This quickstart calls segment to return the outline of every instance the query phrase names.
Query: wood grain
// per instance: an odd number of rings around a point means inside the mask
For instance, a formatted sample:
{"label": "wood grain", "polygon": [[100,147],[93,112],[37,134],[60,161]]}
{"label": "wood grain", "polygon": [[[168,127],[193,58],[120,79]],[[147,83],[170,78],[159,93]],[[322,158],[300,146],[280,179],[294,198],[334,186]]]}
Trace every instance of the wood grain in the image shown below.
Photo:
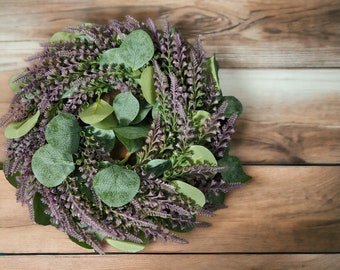
{"label": "wood grain", "polygon": [[[216,211],[216,216],[212,218],[199,218],[212,224],[210,228],[198,228],[182,236],[190,242],[186,245],[159,242],[150,244],[143,252],[150,253],[210,253],[243,252],[331,252],[340,251],[340,192],[339,186],[340,166],[246,166],[247,173],[253,176],[253,180],[243,187],[231,193],[226,200],[227,208]],[[1,175],[0,210],[0,253],[67,253],[92,252],[81,248],[69,241],[67,236],[50,226],[45,227],[32,224],[26,208],[15,203],[15,189],[5,182],[5,178]],[[106,251],[116,253],[115,249],[107,247]]]}
{"label": "wood grain", "polygon": [[[244,111],[237,123],[236,130],[232,144],[232,154],[236,155],[245,163],[271,163],[275,164],[304,163],[340,163],[340,70],[336,69],[293,69],[221,69],[220,74],[220,83],[225,95],[234,95],[243,103]],[[17,72],[5,72],[0,74],[0,85],[4,85],[0,101],[0,115],[5,115],[13,95],[6,85],[10,76]],[[5,158],[6,140],[1,129],[0,138],[0,164]]]}
{"label": "wood grain", "polygon": [[123,1],[114,0],[92,1],[69,1],[65,0],[57,1],[15,1],[3,0],[1,4],[0,19],[0,70],[5,71],[20,68],[25,66],[23,59],[39,50],[39,43],[47,40],[54,32],[61,31],[65,26],[83,22],[106,23],[112,18],[120,19],[129,14],[140,20],[145,20],[150,16],[160,27],[166,18],[191,41],[199,34],[209,54],[215,53],[222,67],[226,68],[235,67],[314,67],[340,67],[340,2],[332,0],[321,1],[317,0],[298,0],[252,1],[212,0],[162,1],[162,4],[154,0],[138,1]]}
{"label": "wood grain", "polygon": [[141,269],[156,270],[160,269],[164,270],[175,269],[190,269],[205,270],[209,269],[248,270],[252,269],[271,270],[295,270],[299,269],[314,270],[326,269],[329,270],[336,269],[340,262],[340,255],[333,254],[323,255],[318,254],[310,255],[239,255],[217,254],[194,254],[189,254],[177,255],[179,254],[163,255],[159,254],[155,255],[147,255],[141,254],[131,255],[116,255],[100,256],[96,255],[90,256],[72,255],[64,256],[28,256],[0,257],[0,268],[8,270],[33,270],[74,269],[75,265],[79,269],[93,269],[94,265],[96,270],[105,270],[114,269],[118,270]]}
{"label": "wood grain", "polygon": [[[220,64],[221,85],[225,94],[236,96],[244,104],[244,111],[237,123],[237,128],[232,145],[232,154],[239,156],[243,163],[263,165],[245,166],[247,173],[253,176],[253,180],[243,188],[233,191],[226,199],[227,208],[218,210],[214,218],[201,218],[212,223],[210,228],[196,229],[184,236],[190,243],[186,245],[158,242],[151,245],[141,254],[122,254],[112,248],[106,247],[107,256],[99,256],[74,244],[62,233],[50,226],[44,227],[32,224],[27,209],[15,202],[15,189],[8,184],[0,171],[0,256],[0,269],[137,269],[215,269],[338,269],[340,259],[340,98],[340,0],[189,0],[185,1],[175,0],[124,0],[45,0],[1,0],[0,23],[0,116],[6,113],[12,94],[6,85],[10,76],[18,72],[27,65],[24,59],[40,50],[40,43],[46,41],[55,32],[63,30],[65,26],[81,22],[108,23],[110,19],[122,19],[128,13],[140,21],[151,17],[160,28],[166,19],[179,30],[191,42],[199,35],[208,54],[215,54]],[[5,156],[5,139],[0,128],[0,166]],[[292,166],[298,163],[314,166]],[[269,163],[277,166],[262,166]]]}

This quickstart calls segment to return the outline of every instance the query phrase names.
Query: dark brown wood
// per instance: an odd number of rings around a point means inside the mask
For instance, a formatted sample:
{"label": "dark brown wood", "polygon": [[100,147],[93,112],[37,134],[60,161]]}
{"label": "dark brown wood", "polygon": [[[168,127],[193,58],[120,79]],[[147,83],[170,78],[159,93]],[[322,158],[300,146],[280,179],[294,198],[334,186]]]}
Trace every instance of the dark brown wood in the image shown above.
{"label": "dark brown wood", "polygon": [[3,37],[0,47],[0,68],[4,70],[13,69],[24,66],[22,59],[38,50],[40,42],[46,41],[54,32],[61,31],[65,26],[83,22],[106,23],[111,19],[122,19],[128,14],[139,20],[154,19],[160,27],[166,18],[191,41],[200,35],[207,51],[211,54],[215,53],[222,67],[226,68],[235,67],[294,67],[340,67],[340,2],[332,0],[312,0],[306,1],[302,0],[248,1],[217,1],[162,1],[162,6],[153,1],[113,1],[109,0],[99,1],[74,1],[70,2],[65,0],[56,2],[31,0],[29,1],[2,1],[2,10],[0,14],[0,32]]}

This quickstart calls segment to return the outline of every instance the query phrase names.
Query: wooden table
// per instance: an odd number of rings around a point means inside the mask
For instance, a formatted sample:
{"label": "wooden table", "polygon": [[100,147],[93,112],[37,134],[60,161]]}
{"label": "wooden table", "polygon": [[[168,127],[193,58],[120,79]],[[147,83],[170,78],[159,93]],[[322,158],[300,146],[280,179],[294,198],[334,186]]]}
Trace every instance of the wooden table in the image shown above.
{"label": "wooden table", "polygon": [[[340,265],[340,54],[340,0],[275,0],[271,1],[167,0],[161,1],[143,0],[97,0],[89,1],[49,0],[45,1],[31,0],[1,0],[0,19],[0,114],[4,115],[13,96],[7,86],[8,78],[26,66],[24,59],[40,50],[39,43],[46,41],[54,32],[61,31],[65,26],[83,22],[107,23],[112,18],[121,19],[128,14],[139,20],[146,20],[149,16],[161,27],[165,18],[191,41],[199,34],[209,55],[215,53],[220,65],[221,86],[225,94],[236,96],[244,104],[244,112],[238,122],[231,151],[243,161],[246,172],[254,178],[246,186],[230,193],[225,202],[228,207],[217,211],[215,218],[203,218],[213,225],[209,228],[196,229],[184,236],[190,243],[186,245],[158,242],[150,245],[141,254],[125,254],[111,248],[107,248],[108,255],[101,256],[80,248],[68,240],[67,236],[51,227],[42,227],[31,223],[27,209],[16,203],[15,190],[5,181],[2,171],[0,176],[0,256],[0,269],[278,269],[339,269]],[[5,137],[0,135],[1,150],[0,161],[5,159]]]}

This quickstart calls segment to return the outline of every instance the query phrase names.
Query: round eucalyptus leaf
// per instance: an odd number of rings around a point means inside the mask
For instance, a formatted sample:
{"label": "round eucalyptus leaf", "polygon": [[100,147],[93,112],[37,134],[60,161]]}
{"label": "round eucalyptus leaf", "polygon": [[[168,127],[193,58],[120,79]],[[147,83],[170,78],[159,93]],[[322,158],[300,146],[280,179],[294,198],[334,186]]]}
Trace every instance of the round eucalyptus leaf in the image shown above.
{"label": "round eucalyptus leaf", "polygon": [[120,125],[122,126],[126,126],[128,125],[135,119],[139,112],[139,108],[140,108],[138,100],[135,98],[131,92],[124,92],[119,94],[118,94],[115,98],[113,102],[113,106],[115,114]]}
{"label": "round eucalyptus leaf", "polygon": [[56,149],[63,152],[67,152],[72,154],[77,152],[79,146],[80,134],[81,129],[75,116],[69,113],[63,113],[58,115],[57,115],[50,121],[46,127],[45,135],[47,142],[51,145]]}
{"label": "round eucalyptus leaf", "polygon": [[134,198],[138,191],[140,186],[140,179],[137,173],[131,170],[120,167],[116,165],[111,166],[101,170],[95,175],[93,183],[94,189],[99,198],[106,204],[112,207],[119,207],[124,205],[131,201]]}
{"label": "round eucalyptus leaf", "polygon": [[242,166],[241,162],[237,157],[233,156],[226,156],[224,157],[218,161],[218,165],[221,166],[225,166],[228,168],[222,172],[221,173],[223,180],[228,183],[244,183],[251,179],[251,177],[246,174],[243,169]]}
{"label": "round eucalyptus leaf", "polygon": [[9,124],[6,128],[4,133],[6,138],[11,139],[17,138],[21,137],[25,135],[35,126],[38,121],[40,115],[40,111],[38,110],[35,114],[19,122],[14,122]]}
{"label": "round eucalyptus leaf", "polygon": [[227,118],[231,117],[234,113],[238,113],[239,116],[242,113],[243,109],[241,102],[235,97],[233,96],[223,96],[222,101],[227,101],[228,103],[227,107],[224,113],[224,116]]}
{"label": "round eucalyptus leaf", "polygon": [[177,192],[181,193],[195,201],[198,206],[202,207],[205,205],[206,201],[205,196],[202,191],[195,187],[189,184],[179,180],[174,180],[169,184],[175,187]]}
{"label": "round eucalyptus leaf", "polygon": [[73,160],[72,154],[60,151],[49,144],[46,144],[38,149],[34,154],[32,158],[32,169],[35,176],[40,183],[47,187],[54,187],[59,185],[65,180],[68,175],[74,171],[75,167]]}
{"label": "round eucalyptus leaf", "polygon": [[193,152],[192,153],[191,160],[194,164],[203,164],[207,163],[213,166],[217,166],[217,161],[216,159],[210,150],[203,146],[199,145],[193,145],[189,147],[189,151]]}
{"label": "round eucalyptus leaf", "polygon": [[130,252],[133,253],[138,252],[144,249],[145,247],[145,245],[144,244],[136,243],[129,241],[116,240],[108,238],[105,238],[106,242],[110,245],[122,251]]}
{"label": "round eucalyptus leaf", "polygon": [[126,68],[130,68],[134,71],[140,68],[144,65],[151,60],[154,54],[154,47],[153,42],[149,35],[143,30],[140,29],[133,31],[126,36],[123,41],[119,48],[110,49],[104,52],[102,56],[100,61],[100,65],[124,64]]}
{"label": "round eucalyptus leaf", "polygon": [[91,136],[92,135],[94,136],[95,140],[99,143],[100,147],[104,148],[104,150],[106,153],[111,151],[114,147],[115,143],[115,134],[113,130],[109,130],[99,129],[92,126],[88,126],[84,128],[87,134]]}

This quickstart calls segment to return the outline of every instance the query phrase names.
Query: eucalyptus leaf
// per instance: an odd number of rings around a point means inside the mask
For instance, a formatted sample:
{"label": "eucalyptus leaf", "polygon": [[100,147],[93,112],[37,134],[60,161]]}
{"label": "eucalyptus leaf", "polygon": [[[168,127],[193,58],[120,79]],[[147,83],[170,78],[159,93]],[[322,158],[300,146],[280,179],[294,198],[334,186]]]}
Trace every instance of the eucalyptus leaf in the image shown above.
{"label": "eucalyptus leaf", "polygon": [[160,159],[156,159],[152,160],[147,163],[146,170],[148,173],[152,173],[156,176],[154,177],[158,177],[161,175],[167,170],[171,169],[172,165],[171,161],[170,160]]}
{"label": "eucalyptus leaf", "polygon": [[84,129],[89,136],[93,135],[95,139],[99,144],[101,148],[104,148],[104,151],[107,153],[111,151],[114,147],[115,143],[115,134],[113,130],[109,130],[99,129],[92,126],[88,126],[84,128]]}
{"label": "eucalyptus leaf", "polygon": [[126,127],[122,127],[114,128],[114,131],[119,141],[127,148],[130,153],[133,153],[141,149],[141,148],[145,143],[145,139],[149,131],[149,126],[130,126]]}
{"label": "eucalyptus leaf", "polygon": [[57,43],[61,41],[65,41],[70,42],[76,39],[77,38],[85,37],[85,36],[79,33],[61,32],[57,32],[49,39],[50,43]]}
{"label": "eucalyptus leaf", "polygon": [[105,101],[99,98],[96,102],[82,108],[80,113],[79,114],[80,119],[85,123],[92,125],[100,122],[110,115],[114,110],[112,106]]}
{"label": "eucalyptus leaf", "polygon": [[199,145],[193,145],[189,147],[189,151],[193,152],[192,153],[190,160],[195,164],[203,164],[208,163],[213,166],[216,166],[217,164],[216,158],[214,156],[210,150],[203,146]]}
{"label": "eucalyptus leaf", "polygon": [[50,219],[51,217],[45,213],[45,209],[46,211],[48,208],[48,206],[41,201],[42,195],[38,192],[34,195],[33,201],[34,219],[35,223],[46,226],[51,224]]}
{"label": "eucalyptus leaf", "polygon": [[225,171],[221,172],[222,177],[226,183],[242,183],[246,182],[252,178],[246,174],[243,169],[240,161],[237,157],[233,156],[225,156],[225,157],[218,161],[218,165],[221,166],[226,166],[228,167]]}
{"label": "eucalyptus leaf", "polygon": [[233,96],[223,96],[222,101],[227,101],[228,103],[227,107],[224,113],[224,116],[227,118],[231,117],[234,113],[237,113],[239,115],[242,113],[243,109],[241,102],[236,98]]}
{"label": "eucalyptus leaf", "polygon": [[136,243],[129,241],[116,240],[108,238],[105,238],[106,242],[110,245],[122,251],[134,253],[138,252],[144,249],[145,247],[145,245],[144,244]]}
{"label": "eucalyptus leaf", "polygon": [[195,112],[193,116],[194,125],[197,126],[203,126],[206,121],[210,115],[210,113],[206,111],[202,110],[199,110]]}
{"label": "eucalyptus leaf", "polygon": [[141,75],[140,83],[142,92],[145,99],[148,103],[152,105],[155,103],[156,99],[156,88],[154,84],[154,80],[153,76],[154,74],[154,70],[152,66],[147,66],[143,71]]}
{"label": "eucalyptus leaf", "polygon": [[143,138],[129,139],[118,134],[116,134],[117,137],[120,142],[125,146],[129,153],[134,153],[141,149],[145,143],[145,138]]}
{"label": "eucalyptus leaf", "polygon": [[77,152],[79,145],[80,137],[80,133],[81,129],[75,116],[69,113],[63,113],[57,115],[47,124],[46,128],[45,135],[47,142],[51,145],[56,149],[63,152],[67,152],[72,154]]}
{"label": "eucalyptus leaf", "polygon": [[40,111],[38,110],[35,114],[19,122],[13,122],[9,124],[6,128],[4,133],[7,139],[12,139],[21,137],[25,135],[35,126],[38,121],[40,115]]}
{"label": "eucalyptus leaf", "polygon": [[22,88],[25,84],[23,82],[17,81],[16,80],[18,76],[19,75],[12,75],[10,78],[8,83],[11,90],[15,93],[17,93],[21,92],[21,86]]}
{"label": "eucalyptus leaf", "polygon": [[153,106],[145,102],[141,102],[138,114],[134,120],[130,123],[130,125],[134,125],[138,124],[144,120],[153,107]]}
{"label": "eucalyptus leaf", "polygon": [[124,137],[128,139],[132,139],[145,138],[148,134],[150,127],[148,126],[129,126],[125,127],[120,127],[114,128],[114,130],[117,136]]}
{"label": "eucalyptus leaf", "polygon": [[181,193],[195,201],[198,206],[202,207],[205,205],[206,201],[205,196],[202,191],[195,187],[189,184],[179,180],[174,180],[169,184],[175,187],[177,192]]}
{"label": "eucalyptus leaf", "polygon": [[135,98],[131,92],[124,92],[119,94],[115,97],[115,98],[113,102],[113,107],[118,121],[121,126],[126,126],[128,125],[135,119],[139,112],[139,103],[137,99]]}
{"label": "eucalyptus leaf", "polygon": [[218,72],[219,68],[218,66],[218,62],[216,60],[215,56],[212,56],[208,59],[207,64],[207,68],[208,72],[210,72],[215,82],[217,89],[221,90],[220,89],[219,79]]}
{"label": "eucalyptus leaf", "polygon": [[[16,173],[12,175],[13,174],[9,174],[9,175],[5,173],[5,177],[10,184],[14,187],[17,188],[18,184],[18,182],[16,178],[21,175],[19,174],[21,173],[16,172]],[[3,166],[3,172],[6,172],[7,170],[7,162],[8,164],[7,158],[5,161],[4,159]]]}
{"label": "eucalyptus leaf", "polygon": [[101,129],[107,130],[111,130],[116,127],[118,127],[118,121],[115,116],[114,114],[111,114],[105,118],[101,121],[97,123],[91,125],[94,127]]}
{"label": "eucalyptus leaf", "polygon": [[74,94],[76,87],[71,87],[65,91],[61,97],[61,99],[67,98],[73,94]]}
{"label": "eucalyptus leaf", "polygon": [[68,175],[74,171],[75,167],[73,160],[72,154],[64,152],[61,152],[50,144],[46,144],[38,149],[34,154],[32,158],[32,169],[35,176],[40,183],[47,187],[54,187],[59,185],[65,180]]}
{"label": "eucalyptus leaf", "polygon": [[140,184],[140,179],[137,173],[131,170],[120,167],[116,165],[111,166],[101,170],[95,175],[93,183],[94,189],[99,198],[106,204],[112,207],[120,207],[130,202],[135,196],[139,190]]}
{"label": "eucalyptus leaf", "polygon": [[85,242],[80,241],[73,237],[69,235],[68,234],[69,239],[76,244],[83,248],[88,249],[93,249],[93,247],[89,245]]}
{"label": "eucalyptus leaf", "polygon": [[151,60],[154,54],[154,47],[153,42],[149,35],[143,30],[140,29],[130,32],[124,39],[122,43],[119,48],[110,49],[104,52],[100,60],[100,65],[103,66],[103,65],[124,64],[126,68],[130,68],[134,71],[140,68]]}

